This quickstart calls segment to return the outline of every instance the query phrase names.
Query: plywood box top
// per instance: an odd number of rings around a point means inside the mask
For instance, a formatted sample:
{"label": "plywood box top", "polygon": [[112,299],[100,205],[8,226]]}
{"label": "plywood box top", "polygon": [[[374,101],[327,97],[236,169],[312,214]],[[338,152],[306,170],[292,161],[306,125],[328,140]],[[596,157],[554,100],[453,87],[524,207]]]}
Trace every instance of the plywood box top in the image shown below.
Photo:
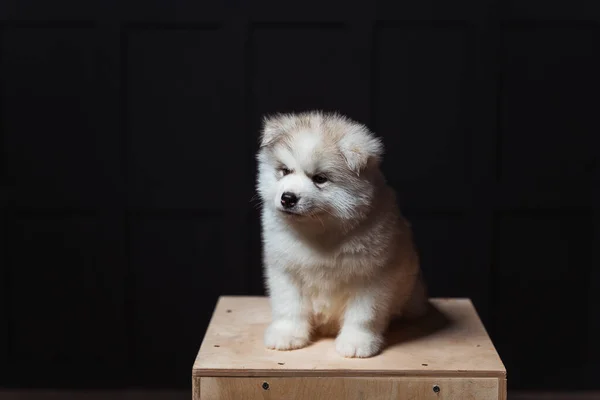
{"label": "plywood box top", "polygon": [[269,302],[266,297],[225,296],[219,299],[199,352],[193,366],[193,376],[284,376],[436,376],[505,377],[505,368],[470,300],[466,299],[431,299],[432,313],[418,321],[393,323],[387,336],[388,345],[380,355],[366,359],[345,359],[336,354],[333,339],[318,339],[308,347],[292,351],[279,351],[266,349],[263,344],[263,334],[271,319]]}

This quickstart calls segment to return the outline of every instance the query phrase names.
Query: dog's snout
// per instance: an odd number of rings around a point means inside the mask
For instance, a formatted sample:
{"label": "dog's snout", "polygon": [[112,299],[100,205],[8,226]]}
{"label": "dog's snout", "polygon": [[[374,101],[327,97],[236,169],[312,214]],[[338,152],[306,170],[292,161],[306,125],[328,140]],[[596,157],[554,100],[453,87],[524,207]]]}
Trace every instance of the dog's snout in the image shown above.
{"label": "dog's snout", "polygon": [[290,208],[294,207],[297,203],[299,199],[298,198],[294,193],[289,192],[285,192],[284,194],[283,192],[281,199],[281,203],[284,208]]}

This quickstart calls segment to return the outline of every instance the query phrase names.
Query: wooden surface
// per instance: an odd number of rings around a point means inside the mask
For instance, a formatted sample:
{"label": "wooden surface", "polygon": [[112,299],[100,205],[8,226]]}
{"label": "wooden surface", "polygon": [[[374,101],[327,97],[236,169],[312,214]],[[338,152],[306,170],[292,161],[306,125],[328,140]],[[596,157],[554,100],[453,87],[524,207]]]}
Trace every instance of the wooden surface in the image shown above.
{"label": "wooden surface", "polygon": [[[383,378],[352,378],[332,377],[276,378],[270,379],[213,377],[211,378],[195,378],[201,380],[200,387],[200,397],[195,397],[194,400],[217,400],[261,399],[312,400],[324,399],[365,400],[413,399],[426,400],[465,400],[469,399],[484,400],[498,400],[499,382],[498,378],[413,378],[405,377]],[[432,390],[436,384],[439,388],[439,393]]]}
{"label": "wooden surface", "polygon": [[345,359],[336,353],[332,339],[319,339],[307,348],[285,352],[266,349],[263,344],[263,333],[270,320],[270,309],[266,297],[220,297],[193,367],[193,376],[216,377],[220,376],[243,377],[314,377],[335,376],[343,377],[394,376],[466,377],[492,377],[504,379],[506,374],[504,366],[486,332],[470,300],[464,299],[431,299],[432,309],[429,315],[417,323],[394,323],[388,336],[388,347],[378,356],[367,359]]}
{"label": "wooden surface", "polygon": [[507,381],[506,377],[499,379],[499,400],[507,400],[508,393],[507,388]]}

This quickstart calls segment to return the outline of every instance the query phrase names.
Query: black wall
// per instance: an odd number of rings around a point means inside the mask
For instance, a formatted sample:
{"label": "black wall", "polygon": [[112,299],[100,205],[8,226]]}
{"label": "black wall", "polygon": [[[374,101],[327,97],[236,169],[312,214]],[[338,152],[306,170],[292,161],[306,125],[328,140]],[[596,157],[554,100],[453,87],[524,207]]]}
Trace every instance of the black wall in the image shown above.
{"label": "black wall", "polygon": [[384,168],[414,226],[432,296],[472,297],[509,371],[509,388],[559,389],[600,387],[599,259],[600,9],[597,1],[463,1],[299,2],[262,1],[225,3],[177,0],[13,1],[0,1],[0,53],[2,264],[0,279],[0,386],[91,387],[188,387],[192,363],[217,297],[221,294],[262,294],[258,211],[250,200],[253,194],[258,128],[263,113],[319,108],[340,111],[367,124],[383,137],[387,148]]}

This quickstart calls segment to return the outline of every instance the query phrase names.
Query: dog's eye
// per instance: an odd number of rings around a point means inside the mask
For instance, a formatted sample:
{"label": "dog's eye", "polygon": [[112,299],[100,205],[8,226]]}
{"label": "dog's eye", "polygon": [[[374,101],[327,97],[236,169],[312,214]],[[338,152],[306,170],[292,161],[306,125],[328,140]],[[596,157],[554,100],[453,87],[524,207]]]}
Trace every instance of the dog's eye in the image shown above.
{"label": "dog's eye", "polygon": [[289,168],[282,167],[280,170],[283,176],[287,175],[291,173],[291,170],[287,169]]}
{"label": "dog's eye", "polygon": [[322,184],[326,182],[327,182],[327,177],[326,177],[323,175],[314,175],[312,179],[314,183],[318,184]]}

